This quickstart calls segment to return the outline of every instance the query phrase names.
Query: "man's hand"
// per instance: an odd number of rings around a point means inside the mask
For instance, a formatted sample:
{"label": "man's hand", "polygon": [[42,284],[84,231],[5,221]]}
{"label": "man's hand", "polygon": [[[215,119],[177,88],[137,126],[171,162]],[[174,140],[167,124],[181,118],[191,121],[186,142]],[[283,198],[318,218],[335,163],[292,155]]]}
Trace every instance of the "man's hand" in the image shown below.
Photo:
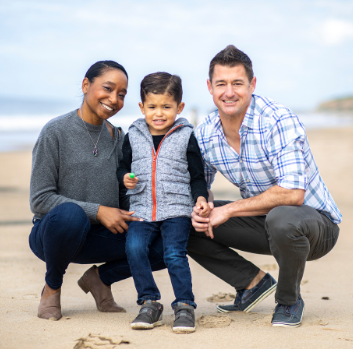
{"label": "man's hand", "polygon": [[115,208],[108,207],[104,206],[99,206],[97,214],[97,220],[114,234],[121,233],[128,230],[128,226],[126,221],[142,221],[142,219],[137,217],[133,217],[130,215],[134,214],[134,211],[127,211]]}
{"label": "man's hand", "polygon": [[217,228],[220,225],[226,222],[230,217],[227,211],[226,205],[214,208],[211,212],[209,216],[208,232],[205,232],[207,236],[211,237],[213,240],[214,235],[213,234],[213,228]]}
{"label": "man's hand", "polygon": [[131,178],[129,173],[126,173],[123,178],[124,184],[127,189],[134,189],[138,181],[138,179],[137,177]]}

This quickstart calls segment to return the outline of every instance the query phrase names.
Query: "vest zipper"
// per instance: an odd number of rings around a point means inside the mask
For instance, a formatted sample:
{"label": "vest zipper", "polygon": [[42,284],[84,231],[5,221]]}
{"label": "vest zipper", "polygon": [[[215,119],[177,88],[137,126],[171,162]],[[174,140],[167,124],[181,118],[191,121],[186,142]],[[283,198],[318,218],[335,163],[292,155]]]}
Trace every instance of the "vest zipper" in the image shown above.
{"label": "vest zipper", "polygon": [[177,128],[182,126],[183,125],[178,125],[173,129],[168,132],[163,138],[160,143],[156,152],[155,154],[154,149],[153,145],[152,147],[152,160],[153,158],[152,167],[152,199],[153,203],[152,216],[152,221],[156,220],[157,205],[156,198],[156,185],[155,187],[156,181],[156,171],[157,157],[162,143],[165,138]]}

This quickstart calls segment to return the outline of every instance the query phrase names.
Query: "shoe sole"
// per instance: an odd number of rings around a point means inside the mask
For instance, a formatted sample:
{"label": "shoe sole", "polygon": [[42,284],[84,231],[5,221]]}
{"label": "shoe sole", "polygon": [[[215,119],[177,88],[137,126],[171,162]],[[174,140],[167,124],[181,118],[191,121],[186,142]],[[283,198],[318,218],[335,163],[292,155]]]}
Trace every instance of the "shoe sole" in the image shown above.
{"label": "shoe sole", "polygon": [[305,305],[303,308],[302,315],[299,322],[295,323],[293,323],[279,322],[271,323],[273,327],[298,327],[302,324],[302,320],[305,308]]}
{"label": "shoe sole", "polygon": [[[242,311],[246,313],[247,313],[251,311],[256,305],[266,298],[275,291],[277,287],[277,283],[276,283],[273,285],[262,294],[252,303],[246,308]],[[232,312],[221,308],[221,306],[217,306],[217,311],[221,313],[225,313]]]}
{"label": "shoe sole", "polygon": [[190,333],[195,332],[195,327],[189,327],[177,326],[179,327],[174,327],[172,328],[173,332],[178,333]]}
{"label": "shoe sole", "polygon": [[60,317],[45,317],[37,315],[38,317],[38,318],[47,320],[52,321],[58,321],[62,318],[62,314]]}
{"label": "shoe sole", "polygon": [[131,328],[134,329],[140,329],[142,330],[147,329],[151,329],[157,326],[162,326],[162,320],[160,320],[156,322],[151,324],[142,322],[131,323]]}

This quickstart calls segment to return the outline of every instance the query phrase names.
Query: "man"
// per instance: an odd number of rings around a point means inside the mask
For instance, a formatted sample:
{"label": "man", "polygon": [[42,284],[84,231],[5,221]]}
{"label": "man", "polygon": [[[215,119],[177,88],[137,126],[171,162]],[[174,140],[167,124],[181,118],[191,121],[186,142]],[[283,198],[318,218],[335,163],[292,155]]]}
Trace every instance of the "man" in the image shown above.
{"label": "man", "polygon": [[[289,109],[273,101],[253,94],[256,84],[251,61],[245,53],[230,45],[216,55],[210,62],[208,88],[218,109],[209,115],[195,131],[203,158],[207,184],[209,189],[218,170],[232,183],[239,188],[243,199],[234,202],[226,201],[214,201],[214,207],[207,219],[198,215],[199,209],[195,207],[192,214],[193,231],[190,236],[188,250],[190,256],[208,270],[237,289],[237,294],[234,304],[216,307],[220,312],[241,311],[247,312],[274,291],[277,304],[272,319],[272,326],[300,326],[305,304],[300,294],[300,285],[306,261],[317,259],[327,254],[335,245],[339,232],[337,224],[341,222],[341,214],[325,185],[320,175],[308,143],[303,124]],[[229,247],[248,252],[273,255],[279,266],[278,285],[275,280]]]}

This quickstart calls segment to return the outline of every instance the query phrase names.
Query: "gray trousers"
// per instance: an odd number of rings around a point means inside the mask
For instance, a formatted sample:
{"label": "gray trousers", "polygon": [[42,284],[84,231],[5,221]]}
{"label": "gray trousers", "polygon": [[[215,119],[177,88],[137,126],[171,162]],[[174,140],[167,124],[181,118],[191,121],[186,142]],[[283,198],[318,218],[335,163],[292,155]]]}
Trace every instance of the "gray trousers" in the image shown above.
{"label": "gray trousers", "polygon": [[[339,235],[339,227],[328,218],[311,207],[304,205],[299,206],[280,206],[273,209],[265,216],[245,217],[234,217],[218,227],[213,229],[215,239],[211,239],[202,232],[197,232],[192,228],[190,235],[188,247],[188,255],[210,272],[217,276],[238,290],[244,289],[259,272],[259,268],[230,248],[258,254],[273,255],[279,266],[278,284],[275,298],[278,303],[285,305],[292,305],[296,303],[300,292],[300,285],[303,275],[306,261],[318,259],[324,256],[334,247]],[[222,206],[232,201],[214,201],[215,207]]]}

